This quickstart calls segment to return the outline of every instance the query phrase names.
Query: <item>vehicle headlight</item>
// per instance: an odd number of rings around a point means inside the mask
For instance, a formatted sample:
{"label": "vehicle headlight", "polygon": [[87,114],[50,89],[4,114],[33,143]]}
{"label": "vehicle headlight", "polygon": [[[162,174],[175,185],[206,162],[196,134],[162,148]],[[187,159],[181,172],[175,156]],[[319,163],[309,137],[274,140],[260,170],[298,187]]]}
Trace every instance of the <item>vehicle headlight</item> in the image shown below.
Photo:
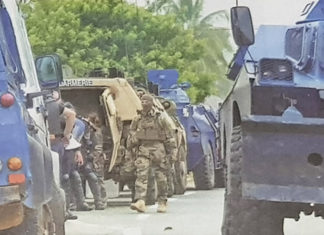
{"label": "vehicle headlight", "polygon": [[260,80],[263,81],[269,80],[286,81],[292,81],[293,79],[293,68],[291,62],[287,60],[279,59],[264,59],[260,60]]}

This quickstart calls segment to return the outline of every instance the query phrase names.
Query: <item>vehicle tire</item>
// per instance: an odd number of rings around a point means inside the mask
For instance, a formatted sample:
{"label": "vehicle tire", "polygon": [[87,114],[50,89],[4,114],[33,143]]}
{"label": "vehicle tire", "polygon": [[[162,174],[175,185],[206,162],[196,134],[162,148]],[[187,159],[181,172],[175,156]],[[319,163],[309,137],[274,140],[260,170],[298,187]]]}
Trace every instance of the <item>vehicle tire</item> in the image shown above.
{"label": "vehicle tire", "polygon": [[49,206],[51,209],[53,217],[53,220],[55,224],[55,235],[65,235],[65,203],[61,203],[64,199],[65,195],[64,196],[64,191],[56,186],[54,186],[53,198],[52,199],[49,203]]}
{"label": "vehicle tire", "polygon": [[231,150],[229,156],[229,162],[226,171],[226,176],[227,176],[225,193],[224,208],[224,213],[222,229],[222,235],[260,235],[258,234],[267,235],[283,235],[283,222],[284,218],[280,212],[280,207],[277,207],[278,204],[266,201],[246,200],[242,198],[241,164],[243,155],[242,150],[242,139],[240,127],[234,127],[231,142]]}
{"label": "vehicle tire", "polygon": [[215,182],[215,177],[214,162],[212,152],[210,145],[208,145],[208,151],[205,155],[203,160],[193,169],[193,175],[196,189],[201,190],[209,190],[213,188],[214,188]]}
{"label": "vehicle tire", "polygon": [[[180,146],[179,153],[181,156],[179,157],[180,161],[175,162],[174,166],[175,170],[175,179],[174,183],[175,193],[177,195],[181,195],[185,193],[187,185],[187,160],[186,162],[187,155],[185,150],[183,146]],[[184,160],[180,160],[182,159],[184,159]]]}
{"label": "vehicle tire", "polygon": [[24,218],[23,222],[19,226],[0,232],[1,235],[23,235],[21,234],[28,235],[55,235],[55,226],[54,226],[52,214],[49,207],[45,205],[38,209],[32,209],[25,207],[24,208]]}
{"label": "vehicle tire", "polygon": [[147,187],[147,191],[145,203],[147,205],[154,205],[156,201],[157,197],[157,188],[154,175],[154,171],[151,167],[149,170],[148,182]]}
{"label": "vehicle tire", "polygon": [[215,172],[215,187],[217,188],[221,188],[225,187],[225,181],[224,168],[220,168],[222,169],[216,169]]}

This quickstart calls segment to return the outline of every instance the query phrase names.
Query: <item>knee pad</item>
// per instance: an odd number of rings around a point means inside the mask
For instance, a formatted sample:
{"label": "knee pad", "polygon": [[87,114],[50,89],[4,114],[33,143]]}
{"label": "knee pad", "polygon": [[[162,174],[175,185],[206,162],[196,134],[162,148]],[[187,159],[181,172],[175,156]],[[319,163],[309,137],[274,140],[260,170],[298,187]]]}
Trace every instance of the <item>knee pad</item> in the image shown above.
{"label": "knee pad", "polygon": [[84,168],[84,172],[85,174],[89,174],[93,173],[93,170],[91,165],[87,163]]}
{"label": "knee pad", "polygon": [[72,180],[75,184],[75,182],[80,183],[82,182],[81,177],[79,173],[80,172],[74,171],[72,171],[71,174],[71,182]]}
{"label": "knee pad", "polygon": [[97,182],[98,181],[98,177],[96,176],[94,172],[90,172],[89,175],[88,173],[86,179],[90,182]]}
{"label": "knee pad", "polygon": [[61,179],[62,183],[62,184],[67,183],[70,179],[69,175],[68,174],[64,174]]}

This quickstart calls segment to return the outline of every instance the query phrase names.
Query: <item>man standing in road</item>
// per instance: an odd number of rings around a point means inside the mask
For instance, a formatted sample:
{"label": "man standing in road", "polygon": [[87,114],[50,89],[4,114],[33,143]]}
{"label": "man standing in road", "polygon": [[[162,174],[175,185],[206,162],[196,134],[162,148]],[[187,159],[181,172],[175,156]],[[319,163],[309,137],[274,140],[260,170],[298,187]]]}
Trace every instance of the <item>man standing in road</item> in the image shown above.
{"label": "man standing in road", "polygon": [[[46,107],[48,112],[48,123],[50,135],[51,147],[52,151],[54,151],[58,153],[60,160],[60,166],[62,188],[67,196],[69,192],[64,186],[64,181],[63,168],[66,159],[64,159],[65,151],[65,147],[69,144],[73,127],[75,123],[75,117],[76,115],[74,111],[64,106],[60,98],[60,95],[58,91],[53,91],[52,96],[48,98]],[[77,216],[72,214],[69,209],[68,204],[67,205],[65,219],[77,219]]]}
{"label": "man standing in road", "polygon": [[[71,189],[74,194],[76,201],[76,210],[81,211],[88,211],[92,210],[85,200],[83,187],[82,186],[82,181],[79,172],[77,171],[78,167],[84,164],[82,155],[80,150],[81,144],[72,137],[69,145],[65,147],[65,152],[63,156],[64,160],[62,166],[62,186],[65,191],[70,192],[66,196],[66,202],[69,206],[71,201]],[[76,112],[74,106],[69,102],[65,102],[64,107],[68,108]],[[78,119],[74,122],[77,123]],[[75,129],[75,124],[74,127]]]}
{"label": "man standing in road", "polygon": [[89,150],[88,158],[92,163],[93,169],[98,179],[98,182],[100,187],[100,191],[101,199],[103,204],[106,204],[108,195],[107,194],[104,183],[104,176],[105,154],[103,151],[104,138],[103,137],[103,126],[100,119],[98,114],[95,112],[93,112],[88,115],[88,121],[93,124],[92,128],[90,128],[90,136],[91,146]]}
{"label": "man standing in road", "polygon": [[82,152],[84,164],[79,167],[80,174],[83,179],[88,181],[89,186],[94,198],[95,210],[105,210],[105,204],[103,199],[101,196],[101,189],[98,178],[94,171],[93,166],[93,159],[89,159],[89,155],[92,147],[92,143],[90,139],[91,129],[96,130],[96,127],[91,122],[84,118],[80,117],[76,119],[76,123],[73,131],[73,135],[78,142],[82,143],[81,151]]}
{"label": "man standing in road", "polygon": [[176,143],[172,134],[172,130],[164,116],[158,110],[153,107],[154,99],[151,95],[145,94],[141,98],[143,109],[138,117],[133,120],[130,129],[127,146],[129,148],[136,148],[136,156],[135,163],[136,171],[135,194],[135,201],[137,202],[131,204],[131,209],[136,210],[139,212],[145,212],[146,208],[145,203],[145,199],[147,191],[148,173],[150,167],[154,168],[158,194],[158,205],[157,212],[163,213],[166,212],[167,206],[167,178],[168,164],[176,159]]}

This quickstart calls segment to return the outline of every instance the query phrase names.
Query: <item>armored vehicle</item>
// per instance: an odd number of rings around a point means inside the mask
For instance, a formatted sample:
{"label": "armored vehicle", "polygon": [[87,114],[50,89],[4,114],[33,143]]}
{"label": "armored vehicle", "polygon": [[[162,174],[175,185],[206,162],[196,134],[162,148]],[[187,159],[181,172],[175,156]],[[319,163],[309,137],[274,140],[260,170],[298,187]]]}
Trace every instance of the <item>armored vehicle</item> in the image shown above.
{"label": "armored vehicle", "polygon": [[105,175],[105,179],[113,179],[118,182],[120,178],[120,168],[126,151],[125,147],[129,129],[131,122],[142,108],[140,100],[133,88],[124,78],[77,78],[64,80],[60,85],[62,100],[71,102],[75,107],[77,114],[86,117],[92,112],[96,112],[105,125],[103,131],[105,137],[104,140],[104,147],[106,155],[106,163],[105,167],[106,171]]}
{"label": "armored vehicle", "polygon": [[[131,122],[138,114],[138,111],[142,110],[141,101],[133,87],[129,84],[127,80],[123,78],[78,78],[74,79],[66,79],[60,85],[62,100],[71,102],[75,107],[78,114],[85,117],[92,112],[98,113],[101,118],[105,123],[104,133],[105,139],[104,148],[107,156],[105,168],[105,179],[112,179],[117,182],[121,182],[121,186],[126,183],[124,175],[121,175],[121,170],[125,164],[126,142]],[[187,148],[186,150],[185,131],[171,118],[170,118],[175,134],[179,148],[178,155],[178,160],[175,165],[170,186],[171,190],[170,195],[174,193],[179,194],[184,194],[186,187],[186,179],[187,173],[185,165]],[[164,110],[163,106],[158,99],[155,99],[155,105],[164,115],[168,115]],[[150,204],[154,203],[154,187],[152,189],[148,200]]]}
{"label": "armored vehicle", "polygon": [[217,114],[204,104],[194,105],[190,103],[190,99],[186,91],[190,86],[189,82],[178,84],[178,79],[179,75],[177,71],[172,69],[170,70],[152,70],[148,72],[148,79],[152,85],[151,86],[151,90],[160,96],[175,102],[176,106],[176,114],[185,130],[188,148],[187,166],[188,170],[193,172],[196,189],[210,189],[216,186],[223,186],[223,163],[218,153],[217,142],[218,133],[217,124]]}
{"label": "armored vehicle", "polygon": [[[64,203],[64,195],[59,187],[59,166],[58,156],[49,150],[49,135],[46,124],[46,114],[43,96],[51,91],[42,91],[37,78],[38,71],[36,72],[35,65],[22,16],[15,1],[9,0],[0,0],[0,7],[0,234],[29,235],[54,234],[59,235],[65,234],[64,227],[65,208]],[[47,76],[40,76],[41,85],[50,89],[58,86],[62,71],[57,56],[46,56],[36,60],[38,65],[43,64],[50,71],[52,80]]]}
{"label": "armored vehicle", "polygon": [[235,81],[234,85],[220,109],[220,117],[221,153],[226,163],[226,187],[224,213],[222,235],[271,234],[282,235],[284,218],[294,218],[298,220],[301,211],[310,214],[314,212],[315,216],[324,216],[324,187],[323,183],[324,171],[323,161],[324,151],[323,143],[324,139],[323,93],[324,89],[323,69],[324,21],[323,7],[324,0],[310,2],[306,5],[302,13],[302,19],[292,26],[260,26],[255,38],[249,9],[245,7],[235,7],[231,9],[232,30],[235,41],[239,48],[227,77]]}

